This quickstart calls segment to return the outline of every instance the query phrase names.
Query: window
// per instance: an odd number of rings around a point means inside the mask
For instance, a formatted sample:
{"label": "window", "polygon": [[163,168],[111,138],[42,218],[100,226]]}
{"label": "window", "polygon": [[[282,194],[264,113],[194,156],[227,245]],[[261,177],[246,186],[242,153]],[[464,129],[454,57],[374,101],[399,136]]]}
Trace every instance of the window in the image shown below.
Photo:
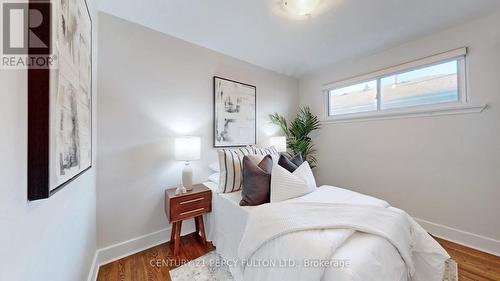
{"label": "window", "polygon": [[327,119],[345,119],[360,116],[368,117],[372,115],[379,116],[390,114],[404,114],[418,110],[429,108],[435,109],[441,107],[464,104],[468,101],[465,92],[465,59],[466,49],[462,48],[416,61],[400,65],[370,74],[325,86],[327,114]]}
{"label": "window", "polygon": [[330,91],[330,107],[332,115],[340,114],[344,114],[377,110],[377,81],[375,80],[364,82]]}
{"label": "window", "polygon": [[459,98],[458,87],[458,61],[454,60],[449,62],[439,64],[385,77],[380,79],[381,87],[381,97],[380,101],[382,110],[386,109],[406,107],[433,104],[453,102],[457,102]]}

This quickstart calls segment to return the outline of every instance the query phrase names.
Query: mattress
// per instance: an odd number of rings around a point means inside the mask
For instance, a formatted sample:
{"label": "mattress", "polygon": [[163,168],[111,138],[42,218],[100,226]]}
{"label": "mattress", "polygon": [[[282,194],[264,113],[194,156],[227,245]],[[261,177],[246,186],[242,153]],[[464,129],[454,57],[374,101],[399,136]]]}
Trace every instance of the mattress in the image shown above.
{"label": "mattress", "polygon": [[[322,280],[348,281],[359,280],[382,280],[401,281],[406,280],[407,273],[405,264],[394,246],[384,239],[373,235],[357,232],[348,239],[334,254],[331,258],[340,261],[345,261],[347,265],[343,267],[330,267],[325,270]],[[249,212],[256,207],[244,206],[238,206],[241,199],[241,191],[223,194],[214,192],[212,213],[208,215],[207,224],[208,239],[217,247],[217,252],[225,258],[236,280],[242,280],[242,273],[238,263],[237,250],[244,232]],[[334,203],[360,203],[370,201],[374,198],[341,188],[329,187],[334,189],[335,195]],[[293,201],[320,202],[325,201],[314,192],[307,195],[290,200]],[[213,183],[205,183],[210,188],[216,191],[217,185]],[[327,202],[332,202],[331,197]]]}

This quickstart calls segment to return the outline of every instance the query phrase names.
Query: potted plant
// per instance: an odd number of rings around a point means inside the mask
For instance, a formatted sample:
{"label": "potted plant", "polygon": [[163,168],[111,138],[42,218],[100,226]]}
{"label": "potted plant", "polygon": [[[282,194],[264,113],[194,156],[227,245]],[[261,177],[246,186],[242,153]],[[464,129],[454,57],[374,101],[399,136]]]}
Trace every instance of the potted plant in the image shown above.
{"label": "potted plant", "polygon": [[309,107],[302,107],[294,120],[288,124],[285,118],[277,113],[270,115],[271,122],[279,126],[285,134],[287,138],[287,146],[291,151],[288,156],[293,156],[299,154],[306,160],[313,169],[317,164],[317,160],[315,156],[316,151],[312,142],[310,135],[313,131],[320,129],[320,123],[317,116],[312,114]]}

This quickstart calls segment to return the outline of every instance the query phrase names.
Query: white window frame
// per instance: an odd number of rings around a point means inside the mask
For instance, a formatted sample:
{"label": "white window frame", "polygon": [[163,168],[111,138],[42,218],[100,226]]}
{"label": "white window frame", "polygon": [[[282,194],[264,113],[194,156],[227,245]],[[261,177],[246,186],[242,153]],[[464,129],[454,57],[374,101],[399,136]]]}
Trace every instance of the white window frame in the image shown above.
{"label": "white window frame", "polygon": [[[334,123],[382,119],[442,115],[464,113],[473,113],[482,112],[486,107],[486,105],[474,105],[470,103],[470,99],[467,93],[467,85],[466,81],[467,73],[466,65],[467,53],[467,48],[464,47],[413,61],[390,67],[367,74],[350,78],[337,82],[329,83],[323,86],[324,104],[324,122]],[[380,79],[385,77],[447,62],[458,60],[458,101],[454,102],[415,106],[381,110],[381,100]],[[377,80],[377,110],[365,112],[353,113],[337,115],[330,115],[330,91],[372,80]]]}

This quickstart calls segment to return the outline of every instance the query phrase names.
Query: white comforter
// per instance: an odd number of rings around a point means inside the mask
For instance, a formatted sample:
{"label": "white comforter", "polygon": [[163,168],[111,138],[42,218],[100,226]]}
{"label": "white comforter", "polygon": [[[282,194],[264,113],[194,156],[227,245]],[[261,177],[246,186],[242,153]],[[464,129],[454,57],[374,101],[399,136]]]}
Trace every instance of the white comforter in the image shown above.
{"label": "white comforter", "polygon": [[[336,253],[342,251],[342,245],[358,232],[362,232],[384,238],[394,248],[406,266],[406,270],[395,280],[442,281],[444,263],[450,256],[409,216],[405,212],[388,206],[387,202],[355,193],[339,201],[337,188],[325,186],[317,190],[312,195],[281,203],[267,204],[253,210],[248,219],[246,230],[239,247],[239,259],[249,262],[243,271],[245,280],[285,280],[289,281],[300,280],[378,280],[394,280],[394,273],[389,269],[398,267],[398,263],[381,264],[392,274],[385,276],[379,272],[370,276],[365,273],[349,272],[349,259],[336,261]],[[367,265],[380,262],[376,260],[366,260]],[[394,256],[394,250],[388,249],[386,254]],[[345,271],[349,274],[338,274],[339,271]]]}

